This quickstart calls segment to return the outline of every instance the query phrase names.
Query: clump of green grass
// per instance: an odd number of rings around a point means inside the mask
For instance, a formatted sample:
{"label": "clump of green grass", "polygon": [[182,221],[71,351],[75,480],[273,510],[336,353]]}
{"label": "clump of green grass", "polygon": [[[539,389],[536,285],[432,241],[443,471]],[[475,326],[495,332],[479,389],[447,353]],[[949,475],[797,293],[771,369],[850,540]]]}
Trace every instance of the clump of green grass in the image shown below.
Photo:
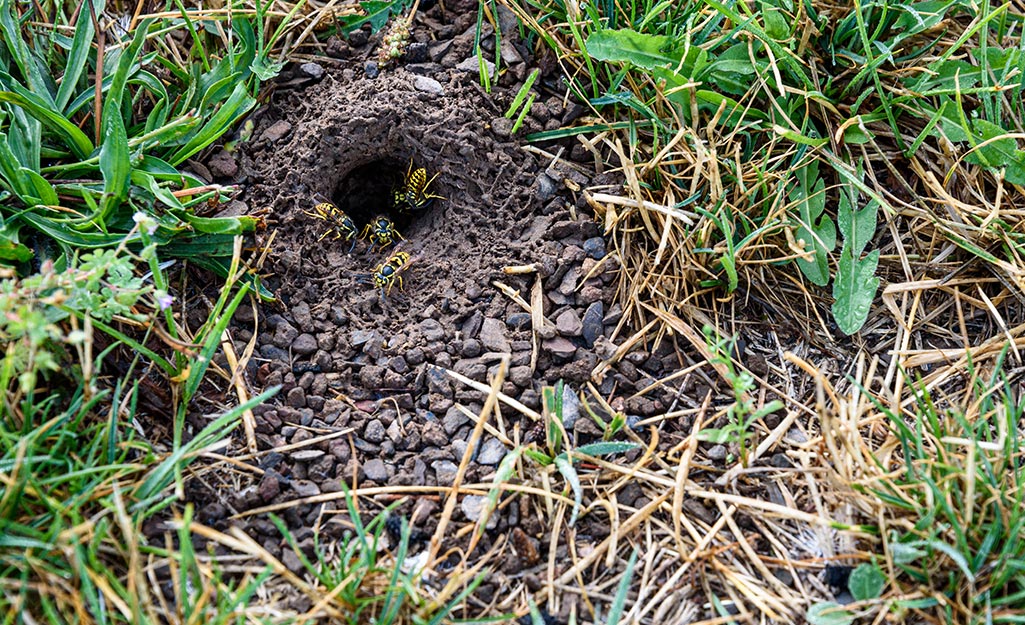
{"label": "clump of green grass", "polygon": [[[200,334],[201,352],[166,360],[144,339],[133,339],[119,329],[131,324],[158,325],[174,322],[166,292],[154,286],[165,281],[155,274],[150,282],[136,277],[133,270],[138,260],[122,247],[72,257],[62,272],[48,262],[37,275],[18,280],[9,269],[0,287],[0,335],[6,347],[0,365],[0,494],[0,611],[23,615],[24,622],[158,623],[177,614],[183,622],[211,615],[227,620],[254,590],[252,586],[228,584],[188,552],[169,551],[158,534],[156,543],[141,529],[177,499],[167,492],[182,483],[182,471],[203,449],[223,439],[238,425],[242,413],[271,393],[229,409],[184,443],[184,413],[210,363],[210,345],[217,346],[224,324],[241,300],[227,295],[233,286],[243,295],[249,292],[248,284],[229,284],[212,323]],[[180,373],[180,408],[173,413],[175,437],[166,453],[158,453],[133,424],[143,388],[139,372],[150,365]],[[159,562],[169,563],[172,579],[184,592],[169,615],[162,585],[147,569]],[[134,354],[124,378],[109,377],[107,357],[125,346]],[[126,241],[147,228],[147,218],[141,217]],[[143,251],[159,270],[153,244]],[[188,544],[189,535],[178,533],[179,544]]]}
{"label": "clump of green grass", "polygon": [[[54,15],[41,14],[38,3],[0,2],[0,68],[0,181],[0,262],[17,265],[26,271],[48,259],[66,267],[74,250],[142,245],[141,233],[134,229],[133,216],[140,211],[154,220],[150,239],[163,248],[164,257],[183,258],[226,276],[234,236],[255,229],[255,217],[211,217],[207,207],[229,199],[236,190],[205,182],[183,169],[188,160],[215,143],[254,107],[261,82],[275,76],[282,65],[269,57],[277,35],[263,32],[267,4],[234,16],[230,10],[197,12],[168,4],[164,9],[181,13],[175,18],[145,18],[126,27],[86,4],[73,14],[65,12],[74,6],[59,5]],[[184,46],[175,42],[178,34],[184,35]]]}
{"label": "clump of green grass", "polygon": [[[768,302],[778,298],[764,284],[767,268],[784,267],[776,281],[795,282],[794,265],[814,290],[832,284],[832,314],[841,333],[852,334],[864,325],[877,295],[879,250],[887,241],[876,236],[877,215],[895,216],[911,204],[918,215],[934,217],[936,233],[971,255],[994,264],[1014,262],[1018,252],[993,250],[1018,220],[957,206],[970,231],[953,225],[935,207],[951,203],[934,181],[960,176],[972,184],[949,192],[970,207],[1000,191],[1020,199],[1025,191],[1025,154],[1016,138],[1023,124],[1021,16],[1009,7],[981,7],[960,2],[922,2],[898,6],[870,4],[830,7],[780,0],[738,5],[716,2],[556,2],[548,0],[504,0],[500,3],[517,14],[536,45],[555,49],[566,70],[569,90],[599,116],[581,128],[538,133],[527,139],[542,140],[576,134],[600,135],[605,157],[624,172],[624,184],[611,192],[629,197],[622,203],[593,202],[627,267],[624,276],[649,276],[621,290],[630,317],[642,328],[648,314],[635,300],[656,301],[670,309],[709,291],[760,290]],[[497,2],[481,4],[493,18]]]}

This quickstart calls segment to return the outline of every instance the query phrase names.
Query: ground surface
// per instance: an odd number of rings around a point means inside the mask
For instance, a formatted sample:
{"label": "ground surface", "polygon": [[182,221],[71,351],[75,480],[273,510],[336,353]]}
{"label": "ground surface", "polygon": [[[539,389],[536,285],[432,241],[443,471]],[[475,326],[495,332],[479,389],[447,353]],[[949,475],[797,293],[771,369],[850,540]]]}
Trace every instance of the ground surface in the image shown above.
{"label": "ground surface", "polygon": [[[253,349],[246,373],[255,392],[280,384],[278,397],[255,411],[260,454],[256,471],[192,484],[191,499],[203,504],[203,520],[221,529],[238,524],[295,573],[303,565],[267,517],[270,510],[283,516],[306,555],[314,554],[316,542],[343,532],[342,484],[376,496],[363,500],[371,512],[404,497],[396,513],[411,521],[416,549],[423,549],[441,517],[443,487],[451,485],[487,393],[456,380],[447,370],[486,385],[507,353],[510,367],[502,392],[526,409],[502,408],[475,449],[463,484],[489,484],[499,463],[516,445],[544,442],[533,413],[541,411],[541,387],[565,380],[566,428],[574,446],[601,440],[602,432],[575,398],[582,392],[599,419],[611,418],[601,401],[626,415],[633,431],[616,435],[662,453],[656,458],[636,450],[625,455],[638,474],[602,476],[593,466],[580,469],[590,493],[599,491],[572,530],[553,537],[550,503],[533,496],[510,497],[489,522],[477,555],[496,545],[495,570],[474,595],[473,606],[494,613],[522,608],[523,592],[538,591],[546,578],[564,585],[579,573],[580,587],[617,581],[616,536],[630,511],[670,510],[663,462],[690,462],[695,453],[677,446],[693,432],[694,414],[724,404],[714,390],[721,385],[685,339],[629,342],[635,328],[620,327],[622,312],[616,301],[619,266],[589,208],[574,191],[594,183],[594,158],[571,139],[525,148],[502,115],[526,72],[525,50],[509,50],[511,70],[490,95],[482,89],[472,48],[476,11],[422,12],[414,38],[421,58],[383,68],[372,66],[376,37],[359,46],[333,41],[317,67],[296,64],[256,116],[252,140],[235,155],[216,151],[205,164],[217,182],[241,184],[244,192],[231,209],[266,215],[268,228],[260,240],[272,248],[263,272],[278,301],[238,313],[232,332],[238,354]],[[364,277],[394,252],[327,238],[318,241],[325,224],[306,213],[326,199],[348,212],[360,230],[379,212],[392,217],[406,240],[398,247],[414,258],[398,287],[383,297]],[[781,413],[764,420],[776,443],[729,491],[812,511],[779,484],[796,478],[785,448],[805,443],[811,435]],[[718,536],[736,550],[732,535],[752,534],[744,558],[759,553],[786,559],[803,547],[772,545],[756,537],[763,526],[743,513],[722,515],[709,498],[681,500],[693,545],[702,539],[695,527],[730,526]],[[645,582],[658,590],[637,596],[649,618],[714,616],[686,601],[664,603],[666,591],[680,598],[700,593],[700,577],[658,565]],[[740,326],[749,339],[740,355],[752,370],[777,383],[790,381],[778,335],[761,326]],[[391,191],[411,162],[438,176],[431,190],[445,198],[409,215],[390,209]],[[584,110],[549,93],[535,104],[521,134],[571,124]],[[715,490],[734,448],[704,443],[687,478]],[[455,558],[467,538],[455,529],[478,520],[484,497],[464,494],[444,543]],[[575,594],[556,597],[548,585],[548,609],[563,616],[582,608]],[[802,588],[810,572],[779,566],[774,584]],[[527,466],[524,483],[551,488],[547,472]],[[528,304],[540,297],[544,314],[533,320]],[[607,553],[611,569],[584,556]],[[721,559],[740,572],[751,572],[730,555]],[[790,387],[783,394],[803,398],[809,389]],[[670,517],[653,525],[660,541]],[[770,604],[766,608],[785,615],[791,606]],[[784,347],[806,355],[795,338]],[[308,599],[298,598],[292,608],[308,609]],[[529,266],[523,273],[506,273],[503,268]],[[723,567],[715,557],[699,567]],[[765,312],[751,301],[751,318]]]}
{"label": "ground surface", "polygon": [[[289,449],[262,457],[263,477],[235,493],[200,487],[192,494],[197,500],[222,504],[213,515],[240,515],[252,509],[340,490],[340,485],[429,487],[400,509],[423,536],[433,531],[439,507],[435,486],[450,485],[485,394],[454,381],[444,369],[486,384],[503,354],[511,355],[504,394],[539,412],[541,387],[565,380],[567,397],[582,389],[601,360],[615,349],[607,340],[621,317],[614,302],[617,261],[607,254],[599,226],[564,184],[587,185],[586,170],[523,149],[501,114],[516,89],[499,86],[491,96],[481,89],[477,72],[452,67],[470,56],[474,13],[450,15],[451,22],[436,31],[452,38],[428,45],[426,62],[387,68],[371,79],[364,68],[370,44],[314,82],[299,68],[258,115],[253,140],[237,159],[219,152],[207,164],[216,180],[243,183],[249,211],[268,212],[268,233],[275,233],[265,282],[279,300],[262,308],[256,322],[250,310],[239,313],[232,335],[241,354],[255,335],[255,351],[248,372],[256,390],[281,384],[279,397],[256,411],[258,439],[263,450]],[[362,279],[395,250],[373,251],[367,241],[319,240],[325,224],[304,212],[329,199],[353,217],[360,229],[378,212],[392,217],[406,240],[398,247],[414,257],[401,289],[392,289],[385,297]],[[634,398],[657,374],[678,369],[682,363],[668,344],[655,355],[638,346],[594,388],[636,420],[665,411],[675,399],[659,388]],[[515,441],[537,440],[536,423],[508,408],[498,431],[482,438],[465,481],[485,481]],[[411,161],[438,176],[431,190],[444,197],[422,211],[406,214],[390,209],[390,194]],[[570,123],[582,110],[553,97],[533,107],[527,130]],[[531,314],[493,284],[500,281],[528,301],[537,278],[543,291],[544,321],[534,345]],[[282,555],[282,537],[266,519],[255,514],[244,521],[274,555]],[[284,509],[292,529],[310,528],[322,521],[322,506],[309,504]],[[566,422],[578,445],[601,437],[593,420],[581,418]],[[518,506],[512,505],[489,525],[500,535],[522,525]],[[584,537],[601,539],[609,532],[607,518],[584,524]],[[529,523],[525,530],[538,548],[550,538]],[[534,264],[533,271],[506,276],[502,268]],[[475,521],[473,498],[457,514]],[[284,562],[299,571],[299,561],[285,550]],[[560,152],[564,146],[549,144],[541,148]],[[510,571],[521,568],[513,556]]]}

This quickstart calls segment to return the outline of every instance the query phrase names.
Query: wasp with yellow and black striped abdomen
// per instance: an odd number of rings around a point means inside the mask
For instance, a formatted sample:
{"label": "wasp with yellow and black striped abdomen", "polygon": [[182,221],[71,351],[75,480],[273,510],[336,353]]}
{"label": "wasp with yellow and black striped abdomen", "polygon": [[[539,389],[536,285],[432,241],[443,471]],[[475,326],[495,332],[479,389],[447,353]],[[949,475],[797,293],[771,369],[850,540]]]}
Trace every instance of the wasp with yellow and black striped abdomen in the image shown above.
{"label": "wasp with yellow and black striped abdomen", "polygon": [[403,179],[402,184],[393,191],[393,203],[397,209],[405,212],[425,209],[436,199],[447,199],[442,196],[428,192],[429,187],[439,175],[438,173],[428,179],[426,168],[414,168],[412,160]]}
{"label": "wasp with yellow and black striped abdomen", "polygon": [[387,247],[394,244],[399,240],[404,238],[395,228],[394,224],[388,217],[381,215],[377,215],[373,221],[367,224],[361,236],[366,237],[369,235],[369,240],[373,247],[380,247],[382,250]]}
{"label": "wasp with yellow and black striped abdomen", "polygon": [[359,234],[359,230],[353,221],[346,213],[336,206],[327,202],[317,203],[313,211],[302,211],[303,213],[327,223],[328,227],[318,239],[319,242],[331,234],[334,240],[342,239],[352,242],[349,252],[354,248]]}
{"label": "wasp with yellow and black striped abdomen", "polygon": [[412,261],[411,255],[406,252],[396,252],[382,264],[375,268],[372,274],[362,274],[356,277],[358,282],[370,284],[381,290],[382,302],[385,295],[389,294],[392,288],[396,283],[401,290],[403,286],[402,273],[408,269]]}

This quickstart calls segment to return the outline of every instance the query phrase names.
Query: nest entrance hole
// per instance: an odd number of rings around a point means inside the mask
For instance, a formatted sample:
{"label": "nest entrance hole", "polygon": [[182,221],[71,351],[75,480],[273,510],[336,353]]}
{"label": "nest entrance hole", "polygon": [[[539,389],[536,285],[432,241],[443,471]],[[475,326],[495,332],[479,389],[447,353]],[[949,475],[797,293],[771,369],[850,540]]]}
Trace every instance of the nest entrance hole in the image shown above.
{"label": "nest entrance hole", "polygon": [[393,190],[401,184],[407,166],[398,159],[382,158],[353,168],[339,181],[332,194],[332,202],[346,213],[361,229],[379,215],[389,216],[398,228],[407,225],[408,218],[393,208]]}

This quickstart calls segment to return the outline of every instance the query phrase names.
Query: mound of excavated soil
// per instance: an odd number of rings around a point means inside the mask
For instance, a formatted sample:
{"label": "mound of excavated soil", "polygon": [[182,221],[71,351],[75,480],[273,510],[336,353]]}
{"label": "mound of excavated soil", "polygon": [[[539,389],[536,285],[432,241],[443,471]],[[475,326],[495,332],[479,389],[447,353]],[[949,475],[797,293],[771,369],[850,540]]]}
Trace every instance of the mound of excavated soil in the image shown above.
{"label": "mound of excavated soil", "polygon": [[[612,304],[618,263],[608,255],[598,226],[562,183],[567,177],[586,185],[587,179],[575,169],[524,150],[509,134],[501,114],[516,86],[488,95],[479,87],[477,74],[451,67],[452,47],[441,46],[437,62],[388,70],[370,79],[357,63],[299,91],[280,91],[260,117],[251,141],[235,158],[220,152],[209,161],[214,177],[243,184],[249,211],[267,211],[273,251],[265,267],[267,285],[278,298],[259,314],[255,353],[247,373],[252,387],[283,386],[277,398],[255,410],[260,449],[278,449],[337,432],[338,437],[262,456],[260,480],[226,498],[195,484],[193,499],[223,501],[223,507],[208,507],[205,521],[221,526],[237,513],[265,546],[298,571],[299,562],[263,515],[243,516],[247,510],[358,485],[450,485],[473,425],[460,406],[477,415],[484,396],[450,379],[445,368],[485,384],[504,353],[512,363],[502,392],[538,411],[541,386],[567,380],[567,399],[588,381],[596,365],[614,349],[607,340],[622,313]],[[356,244],[320,237],[325,224],[304,212],[328,199],[347,212],[360,229],[379,212],[391,216],[406,240],[400,246],[415,259],[403,276],[404,289],[395,288],[385,297],[361,278],[395,251],[374,251],[363,239]],[[673,400],[657,389],[631,398],[664,371],[679,369],[679,355],[668,345],[654,355],[638,347],[601,380],[600,393],[630,414],[642,417],[666,411]],[[479,481],[490,473],[516,441],[529,442],[535,423],[507,408],[500,426],[506,438],[485,435],[477,449],[465,482]],[[391,191],[412,162],[437,176],[431,190],[444,198],[409,216],[391,209]],[[519,528],[518,539],[534,541],[534,556],[523,562],[509,553],[511,571],[533,564],[547,543],[543,528],[513,505],[494,516],[493,533]],[[325,504],[302,504],[282,511],[305,549],[313,549],[311,532]],[[422,536],[434,529],[439,498],[427,489],[402,510]],[[540,275],[546,321],[534,343],[530,313],[492,284],[500,280],[527,301]],[[568,112],[555,97],[536,103],[528,123],[536,128],[561,124]],[[602,435],[583,410],[565,423],[579,445]],[[241,351],[253,335],[252,311],[241,311],[231,334]],[[581,535],[604,536],[610,520],[596,513],[582,519]],[[506,275],[503,267],[536,263],[537,273]],[[456,520],[472,519],[480,506],[462,505]]]}

